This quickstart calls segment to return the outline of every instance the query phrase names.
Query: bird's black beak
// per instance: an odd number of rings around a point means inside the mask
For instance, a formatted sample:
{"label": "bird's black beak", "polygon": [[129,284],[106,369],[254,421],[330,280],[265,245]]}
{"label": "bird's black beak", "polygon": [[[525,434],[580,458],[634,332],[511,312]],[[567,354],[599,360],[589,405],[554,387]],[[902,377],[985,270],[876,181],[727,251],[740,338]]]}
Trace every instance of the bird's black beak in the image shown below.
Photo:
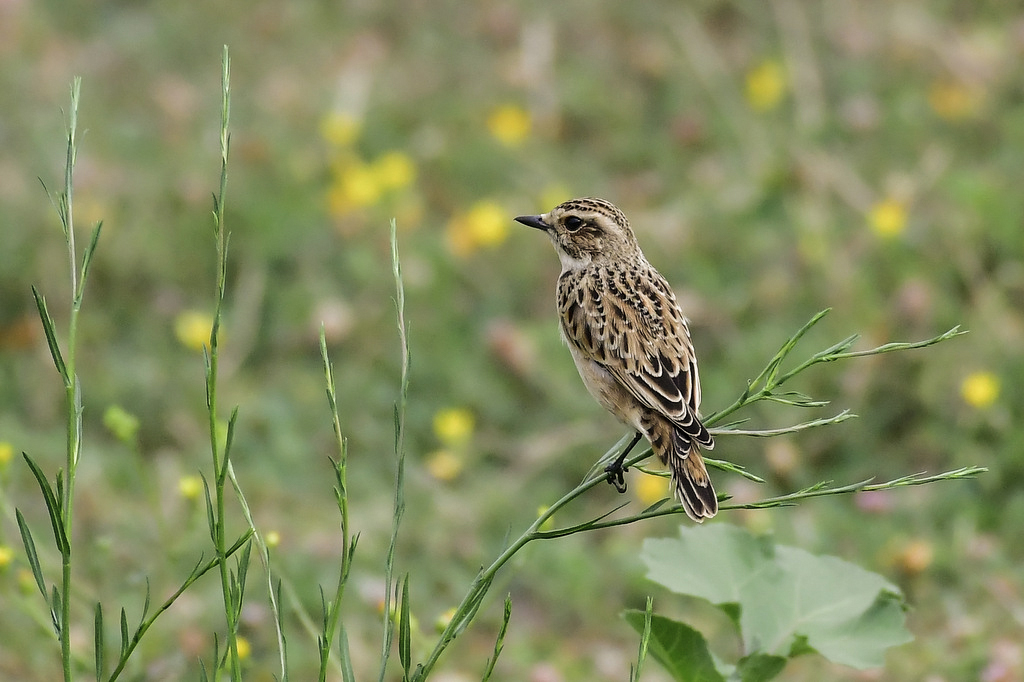
{"label": "bird's black beak", "polygon": [[519,216],[513,220],[529,227],[547,231],[551,227],[546,223],[545,223],[541,215],[529,215],[525,216]]}

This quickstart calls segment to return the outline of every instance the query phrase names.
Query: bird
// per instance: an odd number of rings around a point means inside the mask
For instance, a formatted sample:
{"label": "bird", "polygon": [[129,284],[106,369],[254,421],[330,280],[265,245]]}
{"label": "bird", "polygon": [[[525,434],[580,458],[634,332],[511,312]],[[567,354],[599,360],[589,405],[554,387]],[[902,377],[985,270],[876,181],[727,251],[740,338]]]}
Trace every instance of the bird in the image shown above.
{"label": "bird", "polygon": [[637,432],[628,448],[606,469],[609,481],[621,492],[625,492],[624,459],[642,436],[648,438],[653,451],[670,470],[672,490],[689,518],[699,523],[717,514],[718,500],[700,450],[714,448],[714,440],[699,416],[701,392],[697,363],[687,321],[668,282],[647,260],[624,213],[610,202],[601,198],[587,197],[565,201],[544,214],[517,216],[515,221],[548,234],[562,265],[555,292],[561,335],[590,394],[604,408]]}

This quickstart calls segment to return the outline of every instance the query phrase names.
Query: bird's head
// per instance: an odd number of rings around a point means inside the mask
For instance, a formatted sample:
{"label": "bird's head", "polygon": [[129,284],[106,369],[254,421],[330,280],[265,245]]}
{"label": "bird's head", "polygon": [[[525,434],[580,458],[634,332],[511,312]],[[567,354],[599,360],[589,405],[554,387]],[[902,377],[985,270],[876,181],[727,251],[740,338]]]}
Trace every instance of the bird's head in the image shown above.
{"label": "bird's head", "polygon": [[627,219],[618,208],[606,200],[595,198],[579,198],[562,203],[547,213],[538,215],[520,216],[514,219],[527,226],[543,230],[548,234],[554,245],[565,270],[581,268],[593,263],[610,262],[642,256],[638,244]]}

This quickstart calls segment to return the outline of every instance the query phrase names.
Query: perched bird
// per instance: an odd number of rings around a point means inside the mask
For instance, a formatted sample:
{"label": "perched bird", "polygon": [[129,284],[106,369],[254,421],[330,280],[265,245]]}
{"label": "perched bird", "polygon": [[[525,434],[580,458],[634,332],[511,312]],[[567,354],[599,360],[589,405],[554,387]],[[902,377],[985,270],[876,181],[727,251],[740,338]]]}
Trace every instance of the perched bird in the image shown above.
{"label": "perched bird", "polygon": [[643,434],[650,442],[653,450],[670,469],[673,490],[690,518],[698,522],[716,515],[719,504],[698,446],[711,449],[715,443],[698,415],[701,394],[697,364],[686,321],[666,280],[646,259],[624,214],[614,204],[599,198],[581,198],[562,203],[546,214],[515,217],[516,222],[545,231],[555,246],[562,268],[557,284],[557,301],[562,339],[567,343],[580,376],[592,396],[606,409],[637,432],[629,448],[608,469],[608,479],[621,491],[625,490],[622,465],[627,454]]}

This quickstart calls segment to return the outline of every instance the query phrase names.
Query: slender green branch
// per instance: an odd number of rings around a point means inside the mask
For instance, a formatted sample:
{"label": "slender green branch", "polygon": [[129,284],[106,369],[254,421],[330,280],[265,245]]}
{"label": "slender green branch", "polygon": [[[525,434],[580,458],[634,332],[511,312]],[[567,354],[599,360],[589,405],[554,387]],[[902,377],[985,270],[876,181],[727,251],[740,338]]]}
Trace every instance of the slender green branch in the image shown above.
{"label": "slender green branch", "polygon": [[507,631],[511,616],[512,604],[511,599],[511,595],[506,595],[502,622],[496,638],[493,653],[487,662],[480,682],[488,682],[493,672],[498,658],[502,652]]}
{"label": "slender green branch", "polygon": [[740,435],[754,437],[771,437],[804,431],[813,428],[836,424],[858,417],[847,409],[831,417],[812,420],[794,425],[775,429],[751,430],[746,430],[726,427],[710,430],[714,436],[726,435]]}
{"label": "slender green branch", "polygon": [[797,367],[783,375],[774,385],[780,386],[791,378],[813,365],[841,360],[877,355],[901,351],[925,348],[956,337],[968,333],[958,325],[935,337],[917,342],[893,342],[867,350],[847,352],[847,350],[859,336],[855,335],[831,348],[816,354]]}
{"label": "slender green branch", "polygon": [[[214,502],[208,504],[211,532],[218,560],[227,629],[226,637],[231,678],[236,681],[241,679],[241,668],[237,644],[238,619],[240,610],[241,586],[237,585],[227,563],[225,495],[225,489],[230,453],[231,435],[237,410],[229,423],[229,435],[221,453],[218,430],[216,393],[219,355],[219,335],[226,289],[227,269],[227,256],[229,236],[224,224],[224,207],[229,153],[230,85],[230,58],[226,44],[223,49],[221,126],[220,143],[221,167],[219,189],[214,198],[214,231],[217,253],[217,270],[214,314],[209,347],[205,352],[208,425],[214,474]],[[220,664],[215,662],[214,679],[219,678]]]}
{"label": "slender green branch", "polygon": [[749,404],[766,399],[804,407],[817,407],[826,404],[820,401],[814,401],[798,393],[775,393],[777,389],[798,374],[814,365],[841,360],[928,347],[966,333],[955,327],[937,336],[923,341],[891,343],[861,351],[848,351],[859,337],[853,335],[812,356],[789,371],[780,375],[781,366],[807,332],[829,313],[831,309],[825,309],[816,314],[788,340],[782,346],[756,378],[749,382],[746,390],[729,406],[704,418],[705,425],[710,427]]}
{"label": "slender green branch", "polygon": [[281,609],[278,592],[274,587],[273,574],[270,564],[270,556],[269,549],[264,538],[256,529],[250,507],[235,474],[232,462],[227,460],[227,477],[231,484],[241,508],[244,518],[248,526],[247,535],[252,538],[257,547],[260,560],[264,568],[267,584],[269,602],[275,625],[275,633],[277,641],[281,674],[280,682],[287,682],[288,677],[286,641],[281,626]]}
{"label": "slender green branch", "polygon": [[385,591],[383,615],[383,631],[380,676],[380,682],[384,680],[394,634],[394,620],[391,612],[394,560],[398,534],[405,507],[404,497],[405,435],[405,414],[408,391],[410,354],[408,339],[408,330],[404,316],[405,308],[404,288],[398,249],[396,221],[392,218],[390,235],[393,270],[396,288],[396,310],[401,352],[401,384],[399,398],[394,407],[394,417],[396,468],[392,530],[385,562]]}
{"label": "slender green branch", "polygon": [[[147,618],[145,612],[143,618],[132,637],[126,649],[121,652],[118,664],[107,679],[109,682],[113,682],[118,679],[132,654],[140,642],[142,638],[159,617],[172,606],[175,601],[196,581],[211,570],[219,566],[221,562],[220,557],[215,557],[204,564],[201,558],[188,576],[175,592],[171,594],[152,615]],[[248,542],[252,533],[251,528],[234,542],[226,553],[228,557],[232,556]]]}
{"label": "slender green branch", "polygon": [[[61,511],[64,530],[70,541],[73,515],[74,489],[76,474],[82,443],[82,407],[81,388],[76,369],[77,332],[81,300],[81,291],[77,274],[77,258],[73,217],[73,173],[77,155],[77,124],[81,79],[77,76],[73,81],[69,114],[64,189],[61,198],[61,219],[67,246],[72,298],[68,329],[65,386],[65,398],[67,422],[66,477],[63,487]],[[61,621],[61,643],[64,680],[68,681],[72,679],[70,640],[70,612],[72,569],[71,547],[69,543],[66,551],[62,552]]]}
{"label": "slender green branch", "polygon": [[762,509],[789,506],[801,501],[817,497],[873,491],[889,490],[904,487],[923,485],[937,482],[970,479],[988,471],[985,467],[970,466],[933,475],[921,473],[904,476],[884,483],[875,484],[871,483],[872,479],[842,486],[832,486],[830,482],[822,482],[797,492],[749,503],[721,506],[722,510],[751,509]]}
{"label": "slender green branch", "polygon": [[[822,496],[847,494],[859,492],[886,490],[904,487],[922,485],[943,481],[962,480],[972,478],[989,470],[983,467],[965,467],[933,475],[917,474],[901,477],[885,483],[872,484],[871,479],[841,486],[833,486],[828,482],[822,482],[797,492],[750,503],[720,506],[720,511],[744,509],[762,509],[793,505],[801,501]],[[655,505],[640,513],[616,519],[604,520],[602,516],[595,520],[563,528],[536,532],[532,539],[550,539],[584,532],[630,524],[662,516],[686,514],[681,504],[664,505],[667,500]]]}
{"label": "slender green branch", "polygon": [[[356,540],[350,540],[350,532],[347,479],[347,440],[343,435],[337,401],[336,385],[333,366],[329,358],[325,330],[321,324],[320,337],[320,349],[325,373],[326,389],[335,439],[338,447],[338,459],[332,459],[336,483],[334,490],[337,505],[341,514],[342,550],[338,580],[333,600],[325,605],[324,628],[319,637],[319,650],[320,658],[319,681],[325,682],[332,643],[338,627],[343,596],[351,567],[351,560],[355,550]],[[340,652],[343,659],[338,667],[337,672],[344,674],[346,667],[351,665],[347,658],[347,647],[342,647]]]}

